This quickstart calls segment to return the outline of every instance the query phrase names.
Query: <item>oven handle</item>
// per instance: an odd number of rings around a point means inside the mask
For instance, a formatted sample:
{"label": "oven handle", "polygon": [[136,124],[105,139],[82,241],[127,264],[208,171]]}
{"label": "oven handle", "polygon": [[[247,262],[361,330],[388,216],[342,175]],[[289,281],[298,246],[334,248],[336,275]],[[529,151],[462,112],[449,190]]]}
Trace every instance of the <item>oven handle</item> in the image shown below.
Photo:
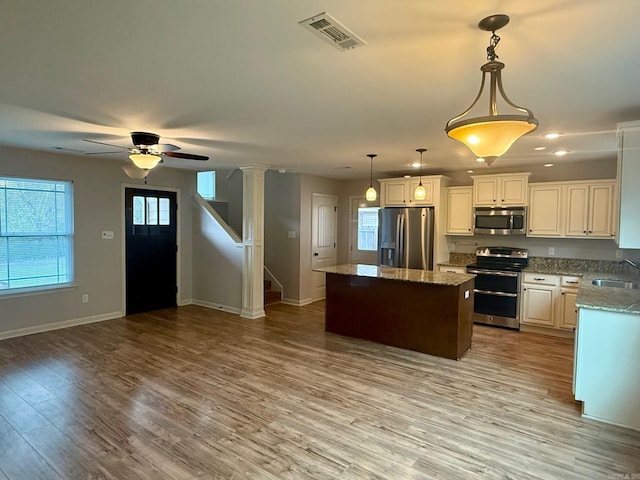
{"label": "oven handle", "polygon": [[498,276],[509,277],[515,278],[518,277],[519,273],[515,272],[503,272],[491,270],[468,269],[467,268],[467,273],[478,274],[482,274]]}
{"label": "oven handle", "polygon": [[517,297],[517,294],[513,293],[496,292],[492,291],[488,291],[484,290],[474,289],[474,293],[477,293],[490,295],[497,296],[514,298]]}

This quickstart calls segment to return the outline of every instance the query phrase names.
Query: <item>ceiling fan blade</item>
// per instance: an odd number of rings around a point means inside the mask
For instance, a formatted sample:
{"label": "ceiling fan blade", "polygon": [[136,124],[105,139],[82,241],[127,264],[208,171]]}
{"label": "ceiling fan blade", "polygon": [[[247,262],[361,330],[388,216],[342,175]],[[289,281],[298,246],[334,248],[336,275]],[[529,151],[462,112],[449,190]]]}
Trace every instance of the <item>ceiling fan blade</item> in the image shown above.
{"label": "ceiling fan blade", "polygon": [[120,154],[123,152],[120,150],[118,151],[113,151],[95,152],[85,152],[85,155],[95,155],[108,154],[112,154],[116,153]]}
{"label": "ceiling fan blade", "polygon": [[182,148],[181,147],[171,144],[157,144],[152,146],[159,152],[164,152],[180,150]]}
{"label": "ceiling fan blade", "polygon": [[84,139],[82,140],[87,142],[104,145],[127,150],[131,147],[127,147],[101,142],[88,139]]}
{"label": "ceiling fan blade", "polygon": [[171,152],[163,152],[162,155],[169,157],[180,158],[192,160],[199,160],[204,161],[209,160],[209,157],[205,156],[198,155],[178,152],[173,152],[169,151]]}

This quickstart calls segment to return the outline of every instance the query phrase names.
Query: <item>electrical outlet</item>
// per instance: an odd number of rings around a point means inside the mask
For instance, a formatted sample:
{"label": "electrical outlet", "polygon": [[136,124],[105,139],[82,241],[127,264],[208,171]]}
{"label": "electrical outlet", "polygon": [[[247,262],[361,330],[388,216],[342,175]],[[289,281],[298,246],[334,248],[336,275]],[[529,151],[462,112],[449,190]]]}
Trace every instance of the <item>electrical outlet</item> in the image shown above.
{"label": "electrical outlet", "polygon": [[551,255],[555,255],[555,248],[553,247],[548,247],[548,254]]}
{"label": "electrical outlet", "polygon": [[89,302],[89,298],[88,294],[83,294],[82,297],[82,303],[87,303]]}
{"label": "electrical outlet", "polygon": [[101,234],[101,238],[104,240],[109,240],[114,239],[114,232],[112,231],[102,231]]}
{"label": "electrical outlet", "polygon": [[621,259],[623,258],[623,254],[622,250],[616,250],[615,257],[617,259]]}

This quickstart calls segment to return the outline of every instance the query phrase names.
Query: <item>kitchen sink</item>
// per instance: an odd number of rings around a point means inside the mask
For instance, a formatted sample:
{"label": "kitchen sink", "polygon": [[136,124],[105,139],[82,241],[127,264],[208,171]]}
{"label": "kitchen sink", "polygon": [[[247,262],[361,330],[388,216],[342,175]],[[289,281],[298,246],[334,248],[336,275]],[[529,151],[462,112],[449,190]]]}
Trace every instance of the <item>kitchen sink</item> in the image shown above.
{"label": "kitchen sink", "polygon": [[629,289],[637,289],[639,284],[629,281],[620,280],[602,279],[592,279],[592,284],[596,286],[607,287],[611,287]]}

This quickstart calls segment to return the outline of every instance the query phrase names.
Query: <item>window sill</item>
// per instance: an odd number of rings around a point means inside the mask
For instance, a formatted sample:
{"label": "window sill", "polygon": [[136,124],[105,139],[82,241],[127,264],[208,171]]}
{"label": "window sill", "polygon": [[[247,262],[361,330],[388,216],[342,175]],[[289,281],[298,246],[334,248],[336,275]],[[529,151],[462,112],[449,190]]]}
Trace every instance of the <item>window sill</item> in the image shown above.
{"label": "window sill", "polygon": [[13,298],[30,296],[69,291],[76,289],[78,285],[74,283],[65,283],[65,284],[41,286],[42,287],[32,287],[16,289],[0,290],[0,300],[9,298]]}

